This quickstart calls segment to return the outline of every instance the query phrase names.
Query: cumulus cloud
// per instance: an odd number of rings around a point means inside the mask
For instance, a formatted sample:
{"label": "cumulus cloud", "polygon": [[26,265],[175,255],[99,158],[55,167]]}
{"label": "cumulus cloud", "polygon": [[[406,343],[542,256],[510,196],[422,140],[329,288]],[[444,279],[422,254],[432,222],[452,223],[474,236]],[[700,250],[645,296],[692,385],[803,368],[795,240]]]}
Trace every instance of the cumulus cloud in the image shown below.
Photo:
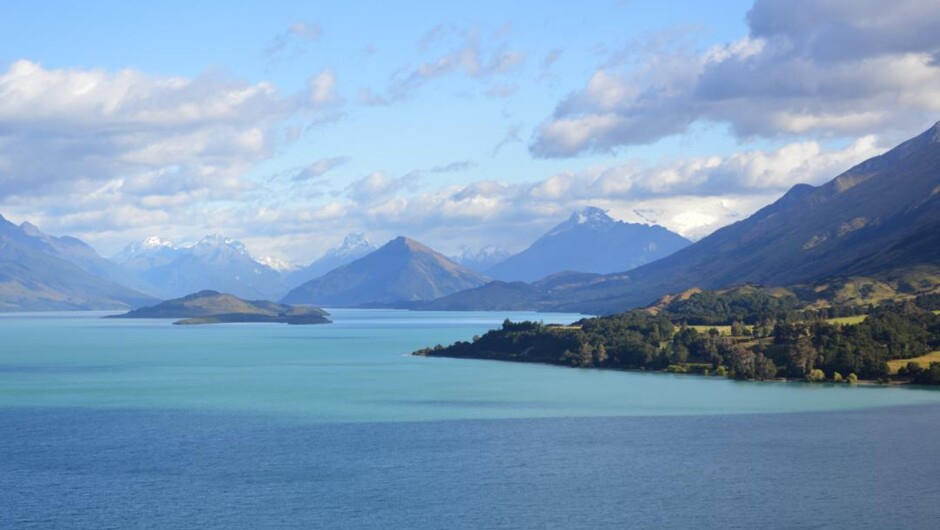
{"label": "cumulus cloud", "polygon": [[277,121],[302,107],[296,97],[280,95],[274,86],[267,83],[250,84],[208,74],[192,79],[150,76],[130,69],[120,71],[47,69],[36,63],[23,60],[13,63],[0,79],[0,197],[21,194],[65,193],[85,186],[85,182],[117,180],[129,189],[137,186],[156,192],[160,186],[202,186],[223,194],[244,187],[239,177],[252,165],[269,155],[271,148],[271,129]]}
{"label": "cumulus cloud", "polygon": [[681,47],[657,47],[641,58],[607,65],[595,71],[584,87],[559,102],[552,116],[539,127],[529,148],[533,154],[542,157],[564,157],[586,152],[606,152],[625,146],[652,143],[664,137],[687,132],[695,122],[728,123],[739,137],[812,134],[855,136],[888,131],[910,132],[936,120],[923,116],[940,113],[940,68],[935,59],[940,51],[940,12],[931,0],[906,0],[888,5],[875,0],[758,0],[747,16],[751,34],[741,40],[698,52],[690,52]]}
{"label": "cumulus cloud", "polygon": [[[334,230],[341,234],[353,229],[367,232],[378,240],[405,233],[446,252],[456,252],[460,245],[481,246],[493,243],[511,249],[521,249],[577,209],[590,205],[607,208],[614,217],[634,222],[658,223],[695,240],[726,224],[743,218],[777,198],[796,183],[822,184],[853,165],[882,151],[874,137],[865,137],[847,145],[828,149],[815,142],[793,142],[772,150],[751,150],[723,156],[676,159],[650,165],[639,161],[586,168],[582,170],[557,173],[540,180],[511,184],[488,180],[429,188],[420,186],[420,176],[413,172],[398,178],[377,171],[352,183],[342,196],[320,209],[286,207],[267,209],[268,217],[251,223],[270,227],[272,242],[288,237],[295,241],[310,237],[311,233]],[[247,219],[251,213],[239,214]]]}
{"label": "cumulus cloud", "polygon": [[417,171],[412,171],[400,177],[391,177],[383,172],[374,172],[351,183],[346,189],[347,195],[361,205],[375,207],[381,202],[394,197],[397,193],[408,190],[413,190],[419,185],[421,178]]}
{"label": "cumulus cloud", "polygon": [[[444,252],[457,252],[462,244],[477,247],[493,244],[519,251],[577,209],[590,205],[606,208],[613,217],[629,221],[660,224],[695,240],[729,223],[743,218],[775,199],[795,183],[819,184],[883,150],[872,136],[841,146],[828,148],[816,142],[793,142],[774,149],[753,149],[728,155],[673,159],[654,164],[638,161],[594,166],[577,171],[560,172],[538,180],[511,184],[489,180],[430,187],[417,171],[396,177],[381,171],[365,175],[323,202],[297,202],[277,193],[250,202],[220,203],[193,213],[186,220],[194,226],[210,225],[242,240],[258,255],[280,255],[302,263],[314,259],[332,243],[324,234],[344,234],[352,230],[365,232],[378,242],[403,234],[419,239]],[[159,212],[142,209],[121,214],[139,216],[146,223],[160,223]],[[106,221],[92,215],[69,221],[91,227]]]}
{"label": "cumulus cloud", "polygon": [[284,132],[280,127],[286,118],[316,111],[305,94],[281,94],[270,82],[248,83],[211,72],[194,78],[156,76],[129,69],[112,72],[99,69],[52,69],[21,59],[0,72],[0,197],[6,214],[34,222],[55,233],[72,233],[95,241],[150,225],[154,231],[173,223],[214,228],[204,212],[213,201],[246,200],[260,193],[257,185],[245,175],[260,162],[269,158]]}

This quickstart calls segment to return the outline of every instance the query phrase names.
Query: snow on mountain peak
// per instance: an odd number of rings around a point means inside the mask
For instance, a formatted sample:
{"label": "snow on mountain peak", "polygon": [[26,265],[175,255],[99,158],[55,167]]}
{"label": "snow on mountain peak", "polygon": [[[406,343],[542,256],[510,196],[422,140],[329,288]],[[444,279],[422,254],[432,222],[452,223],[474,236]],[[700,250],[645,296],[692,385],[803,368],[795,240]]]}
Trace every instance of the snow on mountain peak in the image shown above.
{"label": "snow on mountain peak", "polygon": [[575,212],[564,222],[558,225],[551,231],[546,236],[552,236],[568,231],[581,226],[586,226],[593,229],[607,229],[618,223],[607,214],[605,210],[595,207],[589,206]]}
{"label": "snow on mountain peak", "polygon": [[168,248],[173,249],[177,248],[176,244],[169,240],[154,235],[146,238],[139,244],[139,249],[147,249],[164,247]]}
{"label": "snow on mountain peak", "polygon": [[354,254],[363,254],[365,250],[370,252],[376,248],[362,233],[348,233],[345,237],[341,246],[331,251],[332,255],[339,256],[346,256]]}
{"label": "snow on mountain peak", "polygon": [[577,224],[590,224],[594,225],[609,224],[615,221],[607,215],[606,211],[596,207],[589,206],[579,211],[573,213],[569,220]]}
{"label": "snow on mountain peak", "polygon": [[228,238],[216,233],[216,234],[207,235],[192,246],[207,248],[205,247],[217,248],[228,247],[242,254],[249,254],[244,244],[240,241],[230,238]]}
{"label": "snow on mountain peak", "polygon": [[270,256],[265,256],[255,260],[258,262],[266,266],[279,272],[288,272],[296,270],[300,267],[295,264]]}

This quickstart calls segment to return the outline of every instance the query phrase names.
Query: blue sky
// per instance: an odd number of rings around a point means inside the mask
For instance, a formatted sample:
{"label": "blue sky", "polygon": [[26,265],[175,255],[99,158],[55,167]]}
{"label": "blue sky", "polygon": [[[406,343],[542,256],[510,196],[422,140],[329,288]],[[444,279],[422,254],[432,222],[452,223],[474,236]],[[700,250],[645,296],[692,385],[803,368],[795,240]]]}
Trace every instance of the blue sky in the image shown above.
{"label": "blue sky", "polygon": [[775,0],[707,2],[634,0],[587,2],[479,2],[471,4],[416,2],[205,2],[121,3],[12,2],[0,21],[0,214],[17,221],[29,220],[51,233],[79,235],[107,255],[151,233],[185,241],[214,231],[243,240],[252,252],[305,263],[340,241],[346,232],[361,231],[380,243],[398,234],[408,234],[448,253],[494,244],[516,251],[581,206],[599,205],[619,219],[659,223],[695,239],[755,211],[798,182],[818,183],[932,124],[938,118],[938,10],[928,1],[903,0],[888,7],[870,0]]}

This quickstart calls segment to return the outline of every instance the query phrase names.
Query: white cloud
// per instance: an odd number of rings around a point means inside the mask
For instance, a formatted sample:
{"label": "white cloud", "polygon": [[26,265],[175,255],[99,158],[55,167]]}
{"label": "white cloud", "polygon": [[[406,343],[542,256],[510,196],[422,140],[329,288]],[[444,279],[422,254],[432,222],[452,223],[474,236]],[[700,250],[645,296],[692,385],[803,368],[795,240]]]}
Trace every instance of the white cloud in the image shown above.
{"label": "white cloud", "polygon": [[208,74],[193,79],[151,76],[130,69],[112,73],[103,70],[47,69],[37,63],[23,60],[13,63],[0,77],[0,147],[0,197],[67,193],[84,188],[86,182],[119,180],[130,188],[145,180],[153,192],[160,186],[173,187],[184,181],[189,186],[204,186],[222,195],[244,188],[239,178],[248,168],[271,154],[273,126],[280,120],[302,108],[297,97],[283,96],[269,83],[248,84]]}
{"label": "white cloud", "polygon": [[696,122],[727,123],[739,137],[816,134],[855,137],[868,134],[892,132],[909,133],[932,124],[940,110],[940,68],[936,60],[940,53],[940,12],[932,0],[904,0],[888,6],[877,0],[758,0],[748,15],[750,35],[738,41],[693,53],[679,46],[656,47],[597,69],[583,88],[564,99],[537,132],[529,149],[538,157],[563,157],[591,151],[606,152],[625,146],[650,143],[667,136],[685,133]]}
{"label": "white cloud", "polygon": [[330,70],[324,70],[309,80],[308,85],[310,103],[315,106],[331,105],[340,102],[341,98],[335,93],[336,81],[336,75]]}
{"label": "white cloud", "polygon": [[579,171],[565,172],[527,183],[508,184],[487,180],[430,189],[418,188],[419,178],[416,172],[395,178],[379,172],[365,176],[346,188],[345,196],[332,203],[333,211],[343,212],[335,217],[318,215],[313,222],[310,209],[283,208],[271,225],[271,232],[283,236],[286,230],[302,240],[312,232],[360,230],[372,234],[377,241],[405,233],[446,252],[456,252],[461,245],[480,246],[493,243],[511,249],[521,249],[578,208],[593,205],[608,209],[616,217],[632,222],[656,222],[695,240],[726,224],[739,220],[779,197],[788,188],[801,181],[819,185],[861,161],[881,152],[874,138],[866,137],[838,149],[827,149],[815,142],[794,142],[772,150],[751,150],[729,155],[672,160],[651,167],[638,161],[615,165],[600,165]]}
{"label": "white cloud", "polygon": [[395,194],[403,191],[415,189],[420,182],[420,174],[416,172],[411,172],[400,177],[390,177],[382,172],[374,172],[355,181],[346,188],[346,193],[362,206],[377,206],[382,200],[387,200]]}

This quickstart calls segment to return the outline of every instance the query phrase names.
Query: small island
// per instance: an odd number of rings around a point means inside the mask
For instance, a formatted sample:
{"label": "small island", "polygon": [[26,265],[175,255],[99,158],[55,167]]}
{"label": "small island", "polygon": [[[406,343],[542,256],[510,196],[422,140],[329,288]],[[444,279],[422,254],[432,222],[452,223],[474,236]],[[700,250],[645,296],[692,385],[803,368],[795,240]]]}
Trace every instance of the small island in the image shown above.
{"label": "small island", "polygon": [[318,307],[285,305],[263,300],[247,301],[232,295],[209,290],[205,290],[184,297],[165,301],[153,306],[136,309],[123,314],[110,316],[105,318],[154,318],[179,319],[173,324],[182,325],[214,324],[221,323],[284,323],[292,325],[325,324],[332,322],[327,317],[328,313]]}

